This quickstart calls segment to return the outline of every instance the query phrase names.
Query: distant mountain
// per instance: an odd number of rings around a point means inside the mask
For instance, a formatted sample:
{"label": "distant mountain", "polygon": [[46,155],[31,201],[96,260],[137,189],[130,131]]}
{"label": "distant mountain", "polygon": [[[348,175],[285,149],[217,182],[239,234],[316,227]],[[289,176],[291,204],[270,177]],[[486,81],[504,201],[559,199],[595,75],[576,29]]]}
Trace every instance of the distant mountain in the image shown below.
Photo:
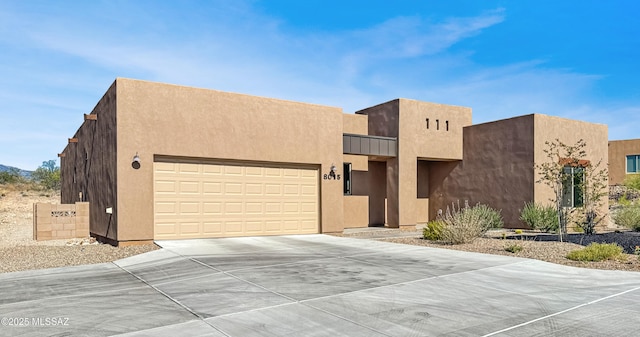
{"label": "distant mountain", "polygon": [[16,170],[23,176],[27,177],[31,177],[31,175],[33,171],[30,171],[24,170],[10,166],[8,166],[0,164],[0,172],[10,171],[12,170]]}

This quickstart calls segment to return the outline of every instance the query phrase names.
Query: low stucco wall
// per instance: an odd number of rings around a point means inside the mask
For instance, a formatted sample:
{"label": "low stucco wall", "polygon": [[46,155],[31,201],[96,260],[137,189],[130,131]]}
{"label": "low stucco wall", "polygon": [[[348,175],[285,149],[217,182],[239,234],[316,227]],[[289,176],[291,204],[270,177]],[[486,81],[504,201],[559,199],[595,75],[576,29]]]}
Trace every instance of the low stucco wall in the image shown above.
{"label": "low stucco wall", "polygon": [[89,210],[90,206],[88,202],[79,202],[74,204],[61,204],[39,203],[34,204],[33,227],[33,238],[38,241],[89,237],[89,231],[90,223]]}
{"label": "low stucco wall", "polygon": [[357,228],[368,227],[369,223],[369,196],[355,196],[344,196],[344,228]]}
{"label": "low stucco wall", "polygon": [[416,211],[415,209],[416,217],[416,224],[421,223],[425,223],[429,221],[429,199],[427,198],[417,198],[416,203]]}

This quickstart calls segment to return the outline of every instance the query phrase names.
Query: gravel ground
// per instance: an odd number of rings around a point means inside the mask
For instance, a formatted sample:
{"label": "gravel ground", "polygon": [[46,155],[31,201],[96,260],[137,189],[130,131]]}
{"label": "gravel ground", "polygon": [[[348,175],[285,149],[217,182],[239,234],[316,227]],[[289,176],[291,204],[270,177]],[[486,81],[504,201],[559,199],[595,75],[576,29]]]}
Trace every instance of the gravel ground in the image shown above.
{"label": "gravel ground", "polygon": [[89,238],[68,240],[60,240],[38,241],[33,240],[33,203],[40,202],[60,203],[60,196],[51,192],[19,191],[0,185],[0,273],[36,269],[109,262],[130,256],[158,249],[155,244],[124,247],[116,247],[106,244],[100,244]]}
{"label": "gravel ground", "polygon": [[[553,263],[577,267],[614,270],[640,271],[640,261],[638,256],[631,254],[624,254],[620,259],[597,262],[582,262],[570,260],[565,257],[571,251],[582,248],[591,242],[608,243],[617,243],[625,248],[625,252],[632,253],[636,246],[640,246],[640,233],[632,232],[615,232],[592,235],[573,234],[569,235],[568,240],[573,242],[557,242],[557,236],[532,232],[521,235],[516,235],[508,231],[497,231],[489,233],[485,237],[476,239],[471,243],[456,245],[448,245],[422,239],[421,231],[415,231],[415,235],[410,237],[382,238],[373,238],[373,236],[379,236],[379,232],[363,232],[351,234],[342,234],[338,236],[365,238],[369,237],[373,239],[397,243],[482,253],[536,259]],[[510,253],[504,249],[511,245],[520,245],[523,249],[517,253]],[[502,232],[508,233],[507,239],[502,239]]]}

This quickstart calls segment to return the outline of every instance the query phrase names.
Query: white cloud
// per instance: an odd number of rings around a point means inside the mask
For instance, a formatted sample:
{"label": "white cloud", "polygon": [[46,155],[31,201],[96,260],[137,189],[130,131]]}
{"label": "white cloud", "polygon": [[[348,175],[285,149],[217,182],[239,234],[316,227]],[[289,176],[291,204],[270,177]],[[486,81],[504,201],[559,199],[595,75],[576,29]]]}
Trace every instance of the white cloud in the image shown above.
{"label": "white cloud", "polygon": [[446,50],[453,45],[464,39],[478,34],[484,29],[500,23],[504,20],[503,10],[500,9],[488,12],[476,17],[456,18],[450,18],[440,22],[433,22],[417,16],[411,17],[400,17],[392,18],[374,27],[359,31],[353,32],[346,42],[350,45],[354,44],[362,49],[361,54],[367,54],[372,58],[403,58],[437,54]]}
{"label": "white cloud", "polygon": [[[250,7],[250,3],[235,2],[213,6],[201,12],[168,13],[161,5],[148,8],[137,2],[106,2],[92,9],[89,16],[79,12],[67,17],[64,10],[52,5],[50,14],[0,12],[0,45],[8,50],[0,58],[5,63],[0,70],[11,75],[12,80],[0,80],[0,109],[26,109],[25,113],[49,111],[59,116],[89,112],[116,76],[122,76],[342,107],[347,113],[399,97],[468,106],[474,109],[474,122],[481,122],[536,112],[615,125],[619,115],[638,124],[640,110],[632,104],[612,108],[606,103],[595,101],[588,96],[600,76],[551,68],[544,59],[532,59],[489,67],[474,62],[474,49],[465,49],[464,40],[481,35],[485,29],[498,29],[508,18],[503,8],[485,12],[472,17],[452,17],[439,20],[417,16],[391,18],[374,26],[339,32],[303,32],[287,30],[279,20],[259,14]],[[82,122],[74,117],[63,121],[47,120],[56,125],[54,133],[43,133],[43,138],[29,136],[35,143],[49,143],[33,155],[37,165],[47,157],[42,151],[60,152],[62,148],[48,146],[57,133],[62,145]],[[635,131],[628,124],[612,126],[611,137],[632,135]],[[0,111],[4,118],[19,120],[22,116]],[[12,142],[10,146],[24,155],[20,142]],[[9,137],[0,137],[1,144],[9,144]]]}

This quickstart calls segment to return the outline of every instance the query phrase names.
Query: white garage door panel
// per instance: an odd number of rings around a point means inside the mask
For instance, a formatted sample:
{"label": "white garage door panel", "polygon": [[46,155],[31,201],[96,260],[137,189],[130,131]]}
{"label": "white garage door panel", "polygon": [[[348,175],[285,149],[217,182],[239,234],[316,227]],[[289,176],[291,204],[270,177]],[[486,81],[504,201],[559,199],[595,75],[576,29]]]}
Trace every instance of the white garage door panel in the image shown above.
{"label": "white garage door panel", "polygon": [[154,167],[154,203],[155,239],[169,239],[264,235],[319,233],[319,208],[318,173],[317,169],[268,167],[214,164],[155,162]]}

